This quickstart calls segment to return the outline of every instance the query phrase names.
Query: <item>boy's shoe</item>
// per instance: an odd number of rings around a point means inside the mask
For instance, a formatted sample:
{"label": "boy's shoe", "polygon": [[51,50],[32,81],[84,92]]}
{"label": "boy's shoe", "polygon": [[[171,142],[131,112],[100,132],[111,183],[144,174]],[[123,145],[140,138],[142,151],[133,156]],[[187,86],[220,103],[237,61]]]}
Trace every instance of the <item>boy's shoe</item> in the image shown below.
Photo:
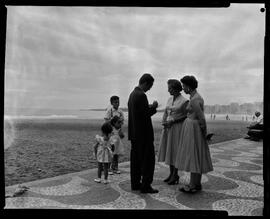
{"label": "boy's shoe", "polygon": [[93,180],[96,181],[94,182],[101,183],[101,178],[97,178]]}
{"label": "boy's shoe", "polygon": [[122,172],[119,170],[114,170],[113,172],[117,174],[120,174]]}
{"label": "boy's shoe", "polygon": [[110,183],[109,182],[109,180],[104,179],[103,183],[106,184]]}
{"label": "boy's shoe", "polygon": [[109,175],[113,175],[114,174],[112,170],[109,170],[108,173]]}

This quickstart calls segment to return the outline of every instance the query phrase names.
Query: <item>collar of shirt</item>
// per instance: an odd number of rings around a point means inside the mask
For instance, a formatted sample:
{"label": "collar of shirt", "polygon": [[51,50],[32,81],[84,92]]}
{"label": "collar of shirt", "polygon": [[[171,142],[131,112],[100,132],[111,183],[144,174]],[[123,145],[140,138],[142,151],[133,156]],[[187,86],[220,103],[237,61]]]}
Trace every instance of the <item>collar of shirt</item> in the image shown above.
{"label": "collar of shirt", "polygon": [[137,86],[136,88],[140,90],[145,93],[143,89],[141,87]]}
{"label": "collar of shirt", "polygon": [[197,93],[196,89],[194,90],[190,93],[190,99]]}

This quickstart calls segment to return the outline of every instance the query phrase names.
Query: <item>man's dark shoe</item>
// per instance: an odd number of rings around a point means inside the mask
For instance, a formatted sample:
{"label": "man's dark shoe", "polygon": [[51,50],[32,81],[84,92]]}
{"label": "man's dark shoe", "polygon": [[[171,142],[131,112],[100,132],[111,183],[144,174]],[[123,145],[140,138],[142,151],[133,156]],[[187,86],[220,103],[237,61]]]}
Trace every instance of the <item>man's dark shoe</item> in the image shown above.
{"label": "man's dark shoe", "polygon": [[147,188],[143,188],[141,189],[141,193],[150,193],[151,194],[160,192],[156,189],[151,188],[153,187],[149,187]]}
{"label": "man's dark shoe", "polygon": [[133,186],[131,186],[131,190],[136,191],[136,190],[140,190],[142,185],[140,183],[139,185]]}

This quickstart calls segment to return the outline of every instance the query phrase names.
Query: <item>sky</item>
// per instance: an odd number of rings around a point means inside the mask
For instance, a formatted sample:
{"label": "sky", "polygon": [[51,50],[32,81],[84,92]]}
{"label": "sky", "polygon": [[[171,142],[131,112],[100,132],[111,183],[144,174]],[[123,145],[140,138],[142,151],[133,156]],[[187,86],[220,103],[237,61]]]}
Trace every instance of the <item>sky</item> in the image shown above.
{"label": "sky", "polygon": [[110,95],[118,95],[120,99],[120,107],[127,107],[128,96],[138,83],[139,79],[143,73],[151,73],[155,79],[153,87],[147,94],[149,102],[157,100],[162,108],[169,97],[167,86],[167,79],[180,79],[185,75],[194,75],[198,81],[198,91],[203,97],[206,105],[263,101],[263,80],[265,13],[260,13],[261,4],[233,4],[228,8],[154,8],[132,7],[67,7],[7,6],[7,12],[6,55],[5,60],[5,107],[19,108],[17,107],[78,109],[103,108],[108,107]]}

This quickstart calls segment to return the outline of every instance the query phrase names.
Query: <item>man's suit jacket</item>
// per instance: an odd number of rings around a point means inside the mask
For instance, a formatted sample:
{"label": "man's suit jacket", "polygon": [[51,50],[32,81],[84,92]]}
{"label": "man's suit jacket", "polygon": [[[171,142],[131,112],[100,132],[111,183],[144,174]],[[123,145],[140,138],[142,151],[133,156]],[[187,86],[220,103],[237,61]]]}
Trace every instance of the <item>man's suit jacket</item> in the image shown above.
{"label": "man's suit jacket", "polygon": [[154,135],[152,123],[151,118],[151,116],[157,112],[156,109],[151,107],[148,102],[147,97],[143,90],[139,87],[135,87],[135,88],[131,93],[129,97],[128,104],[128,139],[132,141],[141,142],[149,142],[149,141],[153,142],[154,140]]}

